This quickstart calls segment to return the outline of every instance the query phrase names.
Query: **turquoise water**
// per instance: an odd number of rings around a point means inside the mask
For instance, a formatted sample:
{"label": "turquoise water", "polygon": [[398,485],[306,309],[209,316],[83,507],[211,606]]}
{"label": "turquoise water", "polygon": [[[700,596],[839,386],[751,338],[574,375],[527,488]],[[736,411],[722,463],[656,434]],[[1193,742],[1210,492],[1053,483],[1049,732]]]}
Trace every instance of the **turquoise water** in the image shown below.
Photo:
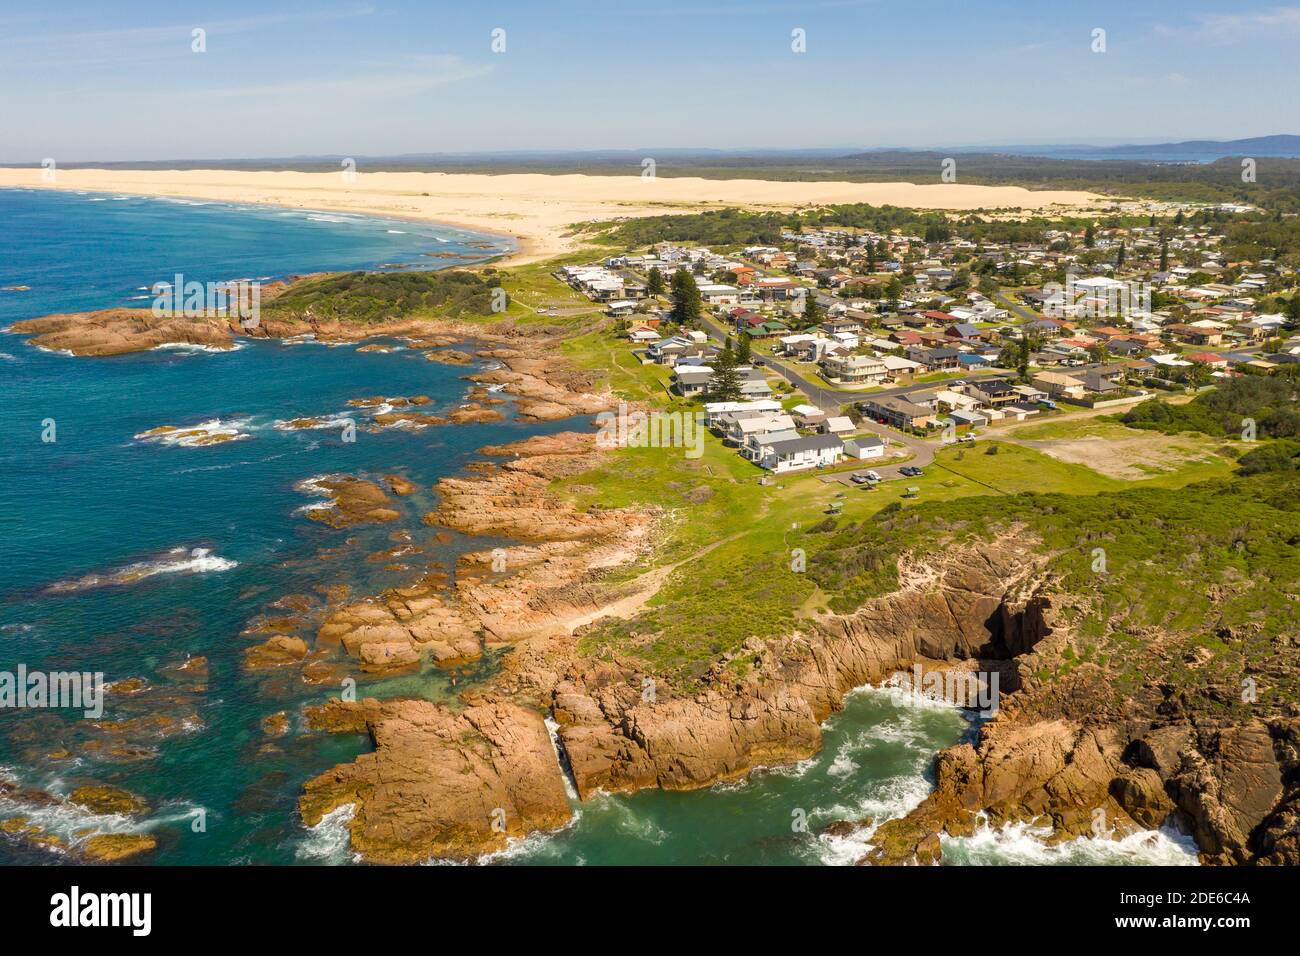
{"label": "turquoise water", "polygon": [[[578,423],[476,425],[369,433],[360,427],[352,444],[337,430],[281,431],[275,423],[302,416],[364,416],[345,402],[358,396],[428,394],[437,413],[463,400],[466,369],[426,362],[417,350],[359,354],[355,347],[249,341],[233,352],[163,350],[106,359],[78,359],[36,350],[14,335],[0,335],[0,670],[100,670],[108,681],[140,676],[154,688],[137,698],[110,698],[108,720],[138,722],[110,733],[69,712],[0,710],[0,778],[62,795],[90,781],[112,783],[147,797],[153,811],[141,821],[99,818],[0,795],[0,819],[21,815],[66,839],[88,824],[112,830],[149,829],[159,840],[155,863],[339,863],[351,860],[341,814],[308,831],[295,816],[301,782],[367,749],[364,738],[303,733],[296,716],[302,704],[337,694],[337,687],[310,687],[288,678],[244,672],[241,653],[255,638],[240,633],[289,593],[321,600],[318,588],[346,585],[359,597],[414,576],[388,570],[367,556],[392,545],[392,525],[336,531],[308,521],[300,510],[315,500],[299,483],[322,474],[404,474],[423,490],[397,502],[417,543],[450,570],[459,552],[496,543],[458,538],[440,545],[417,519],[434,505],[430,485],[474,459],[476,448]],[[934,754],[972,732],[962,713],[894,690],[855,692],[827,724],[824,750],[796,766],[757,772],[747,781],[698,792],[601,796],[580,805],[569,828],[522,841],[490,861],[519,864],[839,864],[861,857],[873,827],[837,839],[818,834],[830,822],[901,815],[928,793]],[[188,280],[213,281],[400,263],[442,265],[428,250],[490,256],[470,233],[418,225],[242,207],[0,190],[0,286],[28,285],[30,292],[0,292],[0,324],[51,312],[131,304],[144,287],[182,271]],[[1049,854],[1031,832],[955,841],[946,851],[953,862],[1129,862],[1184,855],[1171,842],[1113,850],[1075,847]],[[429,668],[419,674],[362,684],[363,694],[451,698],[450,674]],[[135,438],[155,426],[201,424],[241,436],[220,446],[188,447]],[[0,838],[0,863],[52,863],[62,857]],[[208,657],[211,676],[202,688],[168,670],[192,654]],[[268,739],[259,726],[265,715],[288,711],[294,728],[286,738]],[[492,672],[490,659],[458,674],[461,687]],[[132,569],[132,583],[110,583],[122,569]],[[57,441],[40,440],[52,419]],[[138,723],[161,713],[165,727]],[[71,581],[81,589],[48,590]]]}
{"label": "turquoise water", "polygon": [[[479,446],[546,430],[514,423],[358,433],[346,444],[339,429],[280,431],[274,423],[301,416],[350,414],[363,426],[366,418],[346,401],[366,395],[430,395],[429,412],[447,411],[464,398],[467,369],[426,362],[421,352],[358,353],[355,348],[248,341],[235,352],[159,351],[105,359],[78,359],[34,349],[14,335],[0,335],[0,548],[0,669],[101,671],[106,681],[141,676],[165,691],[109,707],[109,719],[163,712],[176,722],[169,728],[128,733],[129,753],[86,748],[114,735],[93,732],[67,712],[0,712],[0,762],[12,780],[62,793],[83,782],[112,782],[145,796],[156,809],[145,825],[159,837],[158,863],[295,861],[301,832],[292,810],[302,780],[363,749],[360,739],[293,735],[267,747],[260,719],[331,691],[245,674],[239,663],[251,639],[240,632],[286,594],[319,596],[317,585],[347,584],[362,595],[405,580],[365,557],[389,546],[392,526],[335,531],[306,520],[300,509],[317,499],[294,488],[301,480],[328,473],[404,474],[423,490],[399,503],[418,542],[449,567],[465,541],[439,545],[417,518],[433,506],[432,482],[463,467]],[[129,303],[139,287],[179,271],[201,281],[413,262],[426,267],[443,262],[420,253],[450,249],[481,257],[471,233],[373,221],[324,221],[267,210],[0,191],[0,285],[29,285],[30,292],[0,292],[0,327],[30,315]],[[208,448],[160,444],[133,438],[158,425],[207,423],[238,429],[241,439]],[[66,836],[87,821],[69,813],[0,800],[0,818],[20,814]],[[212,664],[206,692],[194,693],[158,673],[189,655],[205,655]],[[133,568],[155,572],[131,584],[49,594],[48,586]],[[434,698],[447,693],[447,675],[435,671],[402,687]],[[0,842],[0,858],[34,863],[57,858]],[[192,830],[199,808],[206,814],[204,833]],[[57,441],[40,440],[51,419]],[[338,557],[321,561],[321,549],[338,549]]]}

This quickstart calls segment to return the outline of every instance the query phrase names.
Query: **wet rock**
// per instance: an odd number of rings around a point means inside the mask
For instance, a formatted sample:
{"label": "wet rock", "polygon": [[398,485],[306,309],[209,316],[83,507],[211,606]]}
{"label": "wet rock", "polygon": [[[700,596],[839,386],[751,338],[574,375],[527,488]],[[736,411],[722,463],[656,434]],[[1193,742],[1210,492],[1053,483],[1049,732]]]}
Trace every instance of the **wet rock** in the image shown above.
{"label": "wet rock", "polygon": [[157,842],[155,838],[147,834],[114,833],[116,834],[100,834],[90,837],[79,844],[78,849],[90,861],[104,863],[115,863],[150,852],[156,848]]}
{"label": "wet rock", "polygon": [[69,801],[84,807],[98,814],[120,814],[130,816],[142,815],[149,812],[149,806],[143,798],[117,787],[106,785],[81,786],[73,790],[69,796]]}
{"label": "wet rock", "polygon": [[457,713],[424,700],[365,702],[348,709],[363,714],[377,749],[307,782],[298,805],[305,824],[314,826],[331,810],[351,803],[356,809],[350,825],[352,848],[370,863],[411,864],[434,858],[469,859],[504,847],[508,837],[562,826],[571,815],[558,763],[541,714],[501,699],[486,699]]}
{"label": "wet rock", "polygon": [[248,648],[245,652],[245,666],[251,669],[279,667],[299,662],[306,656],[308,648],[305,642],[300,638],[283,635],[272,636],[263,644]]}

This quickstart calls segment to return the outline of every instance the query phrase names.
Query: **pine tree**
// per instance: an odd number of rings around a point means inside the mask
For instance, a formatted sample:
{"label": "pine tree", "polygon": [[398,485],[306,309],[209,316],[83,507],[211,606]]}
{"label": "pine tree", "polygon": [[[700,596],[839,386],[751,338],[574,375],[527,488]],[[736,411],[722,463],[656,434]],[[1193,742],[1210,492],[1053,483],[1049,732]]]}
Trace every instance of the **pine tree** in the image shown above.
{"label": "pine tree", "polygon": [[656,265],[649,271],[647,283],[647,293],[651,296],[657,296],[662,295],[665,290],[665,285],[662,272]]}
{"label": "pine tree", "polygon": [[893,276],[890,280],[886,288],[886,297],[891,311],[897,311],[902,292],[902,285],[897,276]]}
{"label": "pine tree", "polygon": [[1094,246],[1095,236],[1094,227],[1090,224],[1085,228],[1084,241],[1085,248],[1091,248]]}
{"label": "pine tree", "polygon": [[1118,250],[1116,264],[1117,268],[1122,268],[1125,262],[1126,256],[1126,245],[1122,241]]}
{"label": "pine tree", "polygon": [[1169,258],[1168,253],[1168,241],[1166,240],[1162,243],[1159,269],[1162,273],[1168,271]]}
{"label": "pine tree", "polygon": [[804,298],[805,307],[801,324],[802,328],[811,328],[820,324],[823,320],[824,312],[813,291],[809,291]]}
{"label": "pine tree", "polygon": [[707,398],[711,401],[737,401],[741,397],[739,376],[736,369],[736,358],[730,347],[724,347],[713,364],[714,373],[707,391]]}
{"label": "pine tree", "polygon": [[702,313],[702,302],[698,287],[693,276],[689,271],[679,268],[672,276],[672,320],[683,327],[693,328],[697,325]]}
{"label": "pine tree", "polygon": [[1285,314],[1287,319],[1286,326],[1287,330],[1290,331],[1300,327],[1300,289],[1293,292],[1287,304]]}
{"label": "pine tree", "polygon": [[750,365],[752,361],[752,338],[748,333],[742,331],[739,335],[739,341],[735,352],[736,356],[737,364],[744,366]]}

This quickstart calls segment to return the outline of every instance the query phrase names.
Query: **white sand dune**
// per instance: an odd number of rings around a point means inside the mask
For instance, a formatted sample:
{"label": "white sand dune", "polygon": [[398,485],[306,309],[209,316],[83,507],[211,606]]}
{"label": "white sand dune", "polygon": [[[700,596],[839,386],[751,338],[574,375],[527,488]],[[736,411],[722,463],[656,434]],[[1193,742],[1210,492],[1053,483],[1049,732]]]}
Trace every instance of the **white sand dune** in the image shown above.
{"label": "white sand dune", "polygon": [[521,246],[515,262],[534,261],[562,254],[576,245],[567,234],[574,223],[734,206],[759,210],[787,210],[832,203],[863,203],[943,210],[1000,209],[1096,208],[1114,201],[1089,192],[1056,190],[1031,191],[1021,187],[948,184],[802,182],[596,175],[399,173],[358,171],[351,183],[340,173],[286,171],[59,169],[55,183],[43,183],[40,169],[0,169],[0,185],[194,198],[426,220],[515,237]]}

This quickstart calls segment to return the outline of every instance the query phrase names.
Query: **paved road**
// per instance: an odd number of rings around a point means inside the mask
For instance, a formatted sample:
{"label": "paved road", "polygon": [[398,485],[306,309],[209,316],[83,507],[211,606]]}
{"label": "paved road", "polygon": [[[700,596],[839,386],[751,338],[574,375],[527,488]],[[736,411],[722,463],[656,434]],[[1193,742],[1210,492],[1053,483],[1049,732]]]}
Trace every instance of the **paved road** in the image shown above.
{"label": "paved road", "polygon": [[[830,389],[811,381],[786,364],[765,355],[760,358],[764,367],[778,374],[807,395],[812,403],[829,415],[840,415],[843,404],[862,400],[867,397],[876,398],[905,394],[919,387],[915,385],[868,392]],[[862,432],[874,434],[893,444],[905,446],[914,458],[904,464],[925,468],[933,460],[936,444],[895,430],[865,419],[861,425]],[[723,326],[710,316],[704,315],[701,320],[711,338],[720,344],[724,344],[728,334]],[[902,466],[876,465],[870,460],[863,462],[861,470],[874,469],[884,477],[899,477],[897,469]]]}
{"label": "paved road", "polygon": [[[839,415],[843,405],[860,401],[902,395],[942,383],[922,383],[868,391],[830,388],[812,381],[789,365],[767,355],[755,356],[756,361],[761,361],[763,367],[772,370],[807,395],[812,403],[829,415]],[[701,320],[708,334],[717,344],[724,344],[729,332],[711,316],[704,315]],[[1000,372],[974,372],[966,374],[968,378],[995,375]],[[1001,370],[1000,374],[1006,374],[1006,370]]]}
{"label": "paved road", "polygon": [[999,291],[989,297],[1000,306],[1027,322],[1033,322],[1045,317],[1030,309],[1026,306],[1011,299],[1000,288]]}

